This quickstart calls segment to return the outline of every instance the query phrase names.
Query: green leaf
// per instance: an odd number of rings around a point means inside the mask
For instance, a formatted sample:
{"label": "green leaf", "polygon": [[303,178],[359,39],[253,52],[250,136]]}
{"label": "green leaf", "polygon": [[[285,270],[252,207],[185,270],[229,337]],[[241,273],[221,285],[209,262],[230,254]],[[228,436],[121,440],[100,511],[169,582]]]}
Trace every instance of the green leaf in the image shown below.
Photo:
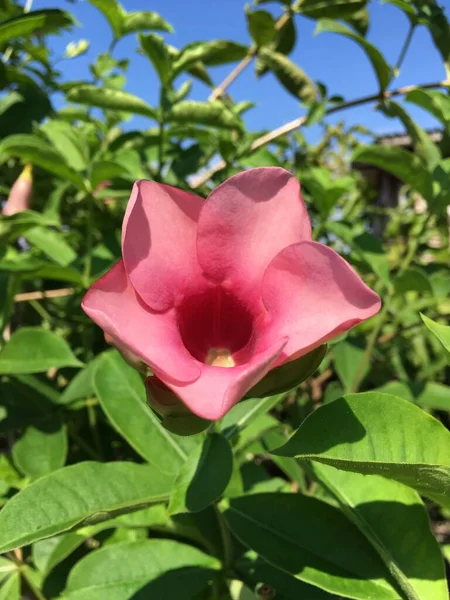
{"label": "green leaf", "polygon": [[13,459],[17,467],[26,475],[33,479],[46,475],[64,466],[68,450],[67,445],[67,433],[66,428],[60,417],[56,415],[52,415],[46,420],[40,421],[38,425],[28,427],[22,435],[15,443],[13,449]]}
{"label": "green leaf", "polygon": [[37,248],[44,254],[58,264],[62,266],[67,266],[75,261],[78,255],[65,240],[63,234],[57,231],[48,228],[40,227],[35,227],[27,231],[26,236],[27,241],[33,246]]}
{"label": "green leaf", "polygon": [[206,437],[202,445],[193,451],[181,469],[175,481],[169,504],[169,514],[175,514],[183,512],[198,512],[208,507],[220,497],[226,488],[231,478],[233,466],[233,453],[230,445],[226,438],[216,432]]}
{"label": "green leaf", "polygon": [[273,40],[276,34],[275,21],[273,17],[269,12],[262,10],[256,11],[246,11],[247,24],[249,32],[254,42],[258,48],[270,44]]}
{"label": "green leaf", "polygon": [[140,35],[139,39],[142,49],[147,57],[151,61],[162,83],[166,83],[169,81],[172,75],[172,59],[169,53],[168,47],[161,36],[154,34],[149,34],[145,35]]}
{"label": "green leaf", "polygon": [[95,6],[99,10],[100,10],[108,21],[114,34],[115,39],[121,37],[122,29],[123,17],[125,12],[119,3],[115,0],[89,0],[89,2]]}
{"label": "green leaf", "polygon": [[28,230],[38,225],[58,225],[58,221],[53,217],[30,210],[22,211],[10,216],[6,216],[0,215],[0,243],[4,243],[13,241],[24,234]]}
{"label": "green leaf", "polygon": [[450,507],[450,434],[441,423],[408,401],[378,392],[368,392],[360,394],[350,394],[321,407],[309,416],[286,444],[273,453],[278,455],[293,456],[305,460],[315,460],[344,470],[367,474],[378,474],[414,488],[422,494]]}
{"label": "green leaf", "polygon": [[31,134],[19,134],[6,137],[0,143],[0,163],[11,157],[20,158],[25,162],[29,162],[44,169],[57,176],[63,179],[68,180],[80,189],[84,189],[84,183],[82,177],[66,163],[61,154],[39,137]]}
{"label": "green leaf", "polygon": [[65,121],[57,120],[49,120],[41,126],[41,129],[55,148],[61,155],[66,163],[72,168],[77,171],[86,170],[88,157],[86,155],[86,148],[80,135],[80,131],[75,130],[73,126]]}
{"label": "green leaf", "polygon": [[0,374],[23,374],[44,372],[51,368],[70,367],[79,367],[83,365],[74,355],[66,342],[55,334],[49,331],[35,327],[23,327],[12,335],[10,339],[0,352]]}
{"label": "green leaf", "polygon": [[16,571],[10,575],[2,585],[0,589],[0,600],[21,600],[21,587],[20,574],[17,568]]}
{"label": "green leaf", "polygon": [[391,381],[378,388],[376,391],[397,396],[415,403],[425,409],[440,410],[450,412],[450,387],[445,385],[434,382],[430,382],[398,381]]}
{"label": "green leaf", "polygon": [[410,267],[397,275],[394,281],[394,285],[395,291],[399,294],[403,294],[408,291],[415,291],[429,293],[434,293],[429,278],[425,271],[417,267]]}
{"label": "green leaf", "polygon": [[123,36],[131,33],[144,31],[149,29],[165,31],[170,33],[174,31],[171,25],[161,17],[158,13],[149,11],[138,11],[134,12],[126,13],[123,17],[121,29],[121,35]]}
{"label": "green leaf", "polygon": [[162,427],[158,418],[147,404],[145,388],[141,377],[138,372],[127,364],[116,350],[104,354],[98,361],[94,370],[94,388],[102,407],[110,422],[137,452],[147,461],[163,472],[176,474],[199,442],[198,438],[193,437],[183,438],[170,433]]}
{"label": "green leaf", "polygon": [[90,176],[90,180],[92,188],[95,191],[98,185],[115,178],[123,178],[128,179],[130,175],[128,170],[124,165],[112,160],[102,160],[95,163],[92,168]]}
{"label": "green leaf", "polygon": [[69,533],[52,537],[36,542],[32,546],[32,554],[33,562],[41,573],[45,575],[49,573],[59,564],[80,546],[85,540],[87,536],[77,533]]}
{"label": "green leaf", "polygon": [[363,37],[357,34],[341,23],[327,19],[321,19],[318,24],[315,33],[328,32],[341,34],[356,42],[364,51],[369,59],[373,67],[379,82],[380,90],[383,91],[388,87],[393,75],[392,70],[379,50],[372,44]]}
{"label": "green leaf", "polygon": [[424,323],[427,327],[436,337],[441,343],[450,354],[450,326],[446,326],[436,322],[427,317],[423,314],[420,314],[421,317]]}
{"label": "green leaf", "polygon": [[271,396],[291,390],[299,385],[313,374],[318,368],[325,356],[327,348],[325,344],[309,353],[272,370],[245,395],[251,398]]}
{"label": "green leaf", "polygon": [[354,338],[347,338],[333,346],[334,363],[337,374],[346,391],[350,391],[354,381],[357,376],[363,381],[364,377],[368,374],[370,365],[366,364],[360,376],[359,373],[365,354],[365,349],[360,339]]}
{"label": "green leaf", "polygon": [[84,84],[73,88],[66,94],[69,101],[105,109],[128,112],[145,116],[156,119],[157,115],[156,111],[143,100],[127,92],[104,87],[99,87],[89,84]]}
{"label": "green leaf", "polygon": [[199,61],[208,66],[215,66],[237,61],[242,59],[247,55],[248,51],[247,47],[238,43],[226,40],[212,40],[214,41],[194,42],[189,44],[182,49],[176,57],[173,64],[174,76],[184,71]]}
{"label": "green leaf", "polygon": [[366,163],[382,169],[394,175],[417,191],[428,201],[433,200],[433,193],[431,177],[428,171],[417,156],[410,152],[398,147],[377,145],[379,146],[362,146],[356,149],[352,157],[352,162]]}
{"label": "green leaf", "polygon": [[344,513],[358,527],[375,549],[407,597],[423,600],[446,600],[448,596],[442,558],[439,547],[431,531],[427,513],[419,497],[416,492],[396,482],[374,475],[364,475],[346,472],[327,465],[316,463],[313,469],[320,481],[337,499]]}
{"label": "green leaf", "polygon": [[405,127],[413,143],[415,152],[423,161],[427,168],[431,170],[438,164],[441,159],[441,154],[438,147],[432,141],[429,135],[415,122],[404,108],[398,103],[392,101],[388,101],[380,105],[380,107],[383,113],[390,117],[396,117],[400,119]]}
{"label": "green leaf", "polygon": [[305,16],[315,19],[347,19],[363,9],[367,3],[367,0],[297,0],[293,6],[293,10]]}
{"label": "green leaf", "polygon": [[160,502],[167,501],[172,484],[173,478],[162,473],[149,466],[123,462],[106,463],[84,462],[61,469],[41,478],[34,482],[10,499],[0,513],[0,553],[69,531],[73,528],[95,523]]}
{"label": "green leaf", "polygon": [[355,188],[355,180],[349,176],[338,179],[332,179],[332,175],[330,169],[319,167],[314,167],[302,173],[302,187],[305,187],[310,194],[314,203],[318,205],[320,213],[325,217],[329,215],[336,204],[344,194]]}
{"label": "green leaf", "polygon": [[14,91],[10,91],[0,99],[0,116],[4,113],[12,106],[18,103],[22,103],[24,99],[18,92]]}
{"label": "green leaf", "polygon": [[405,96],[406,101],[416,104],[429,112],[445,126],[447,126],[450,122],[450,97],[445,93],[435,90],[414,89]]}
{"label": "green leaf", "polygon": [[70,13],[56,9],[45,9],[36,11],[29,12],[2,22],[0,25],[0,46],[4,44],[20,37],[26,38],[38,32],[44,34],[55,32],[61,29],[67,28],[75,24],[75,20]]}
{"label": "green leaf", "polygon": [[64,58],[70,59],[79,57],[84,54],[89,50],[90,43],[87,39],[82,39],[76,42],[69,42],[65,50],[64,54]]}
{"label": "green leaf", "polygon": [[202,102],[190,100],[177,103],[169,112],[167,117],[169,122],[208,125],[220,128],[231,129],[242,129],[242,124],[239,118],[228,108],[220,101]]}
{"label": "green leaf", "polygon": [[143,600],[147,598],[177,598],[181,596],[187,598],[196,598],[213,578],[220,565],[218,560],[205,554],[196,548],[173,540],[153,539],[109,545],[81,559],[70,572],[64,596],[68,600],[99,600],[107,597],[116,600]]}
{"label": "green leaf", "polygon": [[419,23],[426,25],[429,30],[435,46],[441,55],[446,70],[447,78],[450,77],[450,25],[443,6],[438,5],[437,0],[412,0],[412,3],[418,11]]}
{"label": "green leaf", "polygon": [[221,421],[221,432],[228,440],[232,440],[251,423],[260,416],[268,412],[285,398],[286,394],[281,394],[264,398],[255,398],[243,400],[233,407],[224,417]]}
{"label": "green leaf", "polygon": [[[341,596],[360,600],[398,598],[398,594],[387,581],[389,576],[382,562],[362,534],[338,509],[314,498],[297,494],[268,493],[245,496],[231,499],[229,509],[224,513],[232,531],[243,544],[255,551],[271,564],[293,575],[300,580]],[[345,540],[345,553],[340,545],[336,540]]]}
{"label": "green leaf", "polygon": [[259,56],[262,62],[272,71],[283,86],[295,97],[307,103],[314,102],[317,98],[317,93],[312,81],[305,73],[302,69],[289,60],[284,54],[274,51],[267,47],[263,47],[259,52]]}

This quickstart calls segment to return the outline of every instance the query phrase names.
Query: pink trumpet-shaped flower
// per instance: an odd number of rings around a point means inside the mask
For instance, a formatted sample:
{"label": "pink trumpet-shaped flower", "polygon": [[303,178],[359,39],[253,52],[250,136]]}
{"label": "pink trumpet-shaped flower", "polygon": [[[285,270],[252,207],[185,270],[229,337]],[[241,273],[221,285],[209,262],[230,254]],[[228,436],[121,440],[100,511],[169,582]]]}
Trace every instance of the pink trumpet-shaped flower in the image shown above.
{"label": "pink trumpet-shaped flower", "polygon": [[27,164],[16,181],[14,183],[11,188],[8,198],[2,210],[2,215],[9,216],[29,209],[33,185],[32,176],[32,164]]}
{"label": "pink trumpet-shaped flower", "polygon": [[123,258],[90,288],[83,300],[83,309],[112,339],[117,346],[135,354],[150,367],[158,378],[195,414],[205,419],[218,420],[273,368],[299,357],[377,313],[380,308],[380,297],[367,287],[346,261],[330,248],[311,240],[311,225],[297,180],[286,170],[279,168],[256,168],[233,176],[215,189],[205,201],[191,193],[150,181],[135,182],[123,222],[122,243]]}

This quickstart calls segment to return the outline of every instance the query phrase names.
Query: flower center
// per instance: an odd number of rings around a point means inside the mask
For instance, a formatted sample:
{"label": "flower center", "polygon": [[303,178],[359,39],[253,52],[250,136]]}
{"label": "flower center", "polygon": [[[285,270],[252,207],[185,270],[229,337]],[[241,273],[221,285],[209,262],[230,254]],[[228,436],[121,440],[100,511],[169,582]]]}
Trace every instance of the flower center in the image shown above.
{"label": "flower center", "polygon": [[192,356],[201,362],[212,366],[230,368],[248,361],[251,350],[251,342],[253,331],[253,316],[249,309],[234,295],[219,286],[186,298],[178,309],[178,324],[183,342]]}

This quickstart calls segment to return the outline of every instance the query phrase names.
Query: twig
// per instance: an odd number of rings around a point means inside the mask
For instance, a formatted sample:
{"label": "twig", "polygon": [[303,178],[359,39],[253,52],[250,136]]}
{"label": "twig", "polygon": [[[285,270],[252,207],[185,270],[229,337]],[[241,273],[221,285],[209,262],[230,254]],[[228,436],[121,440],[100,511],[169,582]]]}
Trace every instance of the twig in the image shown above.
{"label": "twig", "polygon": [[[443,81],[420,85],[414,85],[404,86],[391,91],[387,91],[362,97],[330,108],[325,112],[325,116],[350,108],[352,108],[360,105],[406,94],[417,89],[430,89],[450,86],[450,80]],[[297,129],[304,125],[308,116],[302,116],[271,131],[256,139],[250,147],[249,151],[252,152]],[[203,174],[194,180],[190,186],[195,189],[206,183],[213,175],[227,166],[225,160],[221,160]]]}
{"label": "twig", "polygon": [[[210,101],[214,101],[221,97],[228,88],[240,74],[251,62],[254,57],[257,53],[258,47],[253,46],[249,49],[248,53],[224,80],[213,90],[208,99]],[[290,13],[286,12],[278,19],[274,26],[275,31],[280,31],[290,17]]]}
{"label": "twig", "polygon": [[47,290],[16,294],[14,297],[14,302],[24,302],[31,301],[40,300],[48,298],[58,298],[65,297],[75,294],[75,288],[61,288],[63,289]]}

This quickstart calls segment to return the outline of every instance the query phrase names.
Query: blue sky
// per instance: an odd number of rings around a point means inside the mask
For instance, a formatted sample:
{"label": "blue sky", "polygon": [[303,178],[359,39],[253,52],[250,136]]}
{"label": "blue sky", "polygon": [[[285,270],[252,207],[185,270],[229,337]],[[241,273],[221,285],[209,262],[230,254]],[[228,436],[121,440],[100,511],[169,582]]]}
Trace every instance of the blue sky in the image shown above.
{"label": "blue sky", "polygon": [[[297,16],[297,44],[291,58],[315,80],[320,80],[328,86],[329,92],[343,95],[347,100],[377,92],[377,82],[367,58],[354,42],[336,34],[324,33],[314,36],[315,21]],[[249,45],[250,39],[246,25],[243,0],[122,0],[122,5],[128,10],[150,10],[158,12],[174,27],[175,33],[164,35],[171,44],[180,47],[192,41],[218,39],[228,39]],[[68,41],[86,38],[92,43],[87,55],[60,63],[59,67],[67,80],[90,79],[88,66],[98,53],[105,51],[111,39],[109,25],[101,14],[86,0],[79,0],[74,4],[60,0],[34,0],[33,9],[52,7],[65,8],[73,13],[81,25],[67,34],[51,37],[51,45],[57,55],[61,55]],[[256,103],[256,107],[246,114],[246,123],[251,130],[272,129],[301,115],[304,111],[296,99],[286,92],[270,73],[258,81],[250,66],[231,87],[230,91],[236,101],[248,99]],[[396,62],[408,30],[408,21],[401,11],[392,5],[372,0],[369,6],[370,24],[368,39],[380,49],[390,64]],[[442,62],[426,29],[418,27],[400,73],[393,87],[441,80],[445,78]],[[130,35],[119,43],[114,52],[114,57],[131,59],[126,90],[143,98],[153,105],[158,101],[158,81],[152,67],[144,57],[137,54],[137,35]],[[374,111],[372,105],[364,105],[329,117],[328,122],[332,123],[344,119],[348,123],[362,123],[377,134],[402,130],[401,124]],[[435,127],[436,123],[431,115],[409,104],[408,109],[423,127]],[[230,72],[232,64],[210,70],[214,80],[217,84]],[[193,89],[193,98],[206,101],[208,88],[199,82]],[[133,120],[132,127],[150,127],[152,123],[138,117]],[[280,12],[280,5],[274,2],[263,6],[277,16]],[[450,14],[450,0],[441,0],[448,14]]]}

